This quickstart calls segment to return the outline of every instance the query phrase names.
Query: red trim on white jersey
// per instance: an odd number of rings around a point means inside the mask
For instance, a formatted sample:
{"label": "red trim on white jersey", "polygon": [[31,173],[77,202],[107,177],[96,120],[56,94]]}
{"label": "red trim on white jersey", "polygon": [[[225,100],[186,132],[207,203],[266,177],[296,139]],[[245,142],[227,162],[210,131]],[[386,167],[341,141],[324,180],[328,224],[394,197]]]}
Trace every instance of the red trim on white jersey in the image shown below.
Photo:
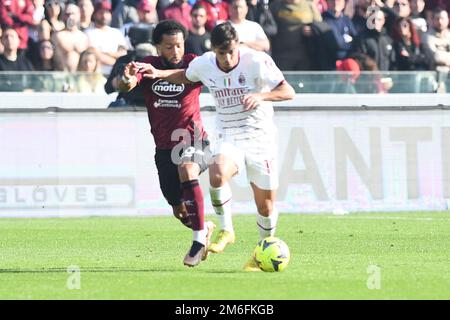
{"label": "red trim on white jersey", "polygon": [[286,80],[282,80],[275,88],[276,88],[288,82]]}

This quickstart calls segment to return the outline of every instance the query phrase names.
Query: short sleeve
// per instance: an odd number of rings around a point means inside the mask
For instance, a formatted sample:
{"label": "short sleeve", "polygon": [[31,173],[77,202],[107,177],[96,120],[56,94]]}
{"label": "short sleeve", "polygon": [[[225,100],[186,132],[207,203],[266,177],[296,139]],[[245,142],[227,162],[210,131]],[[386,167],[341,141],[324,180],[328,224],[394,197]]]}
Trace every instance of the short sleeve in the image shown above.
{"label": "short sleeve", "polygon": [[190,62],[185,72],[185,75],[188,80],[192,82],[202,82],[201,72],[203,68],[204,62],[202,65],[202,57],[200,56],[201,57],[197,57]]}
{"label": "short sleeve", "polygon": [[265,53],[260,52],[258,58],[257,58],[260,65],[260,74],[262,82],[268,85],[271,90],[278,86],[285,80],[284,76],[280,70],[276,65],[271,57]]}

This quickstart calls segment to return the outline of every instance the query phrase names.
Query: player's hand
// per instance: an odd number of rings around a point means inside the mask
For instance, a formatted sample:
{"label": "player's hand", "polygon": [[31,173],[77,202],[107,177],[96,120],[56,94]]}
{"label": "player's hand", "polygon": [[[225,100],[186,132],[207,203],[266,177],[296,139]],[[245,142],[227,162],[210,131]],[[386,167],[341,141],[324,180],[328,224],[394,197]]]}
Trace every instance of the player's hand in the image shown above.
{"label": "player's hand", "polygon": [[127,92],[133,89],[137,84],[137,79],[136,75],[138,71],[138,70],[135,65],[131,62],[124,67],[124,70],[121,77],[120,75],[114,79],[112,85],[119,91],[123,92]]}
{"label": "player's hand", "polygon": [[129,79],[133,77],[137,74],[139,70],[136,66],[134,62],[129,62],[125,67],[123,72],[123,76],[127,79]]}
{"label": "player's hand", "polygon": [[154,79],[160,77],[159,74],[159,70],[154,67],[150,64],[149,63],[135,62],[135,64],[139,71],[140,72],[142,73],[144,78]]}
{"label": "player's hand", "polygon": [[244,108],[245,111],[249,110],[254,109],[260,105],[260,103],[262,100],[260,96],[256,94],[249,94],[245,95],[242,101]]}

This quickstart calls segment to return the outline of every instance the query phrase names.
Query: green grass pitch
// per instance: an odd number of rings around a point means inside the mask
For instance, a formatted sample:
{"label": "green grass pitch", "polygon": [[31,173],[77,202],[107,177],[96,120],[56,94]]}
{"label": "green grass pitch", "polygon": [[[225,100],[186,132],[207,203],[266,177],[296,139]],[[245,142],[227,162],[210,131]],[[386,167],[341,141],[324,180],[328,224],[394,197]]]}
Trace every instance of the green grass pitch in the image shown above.
{"label": "green grass pitch", "polygon": [[[172,217],[74,218],[46,219],[0,219],[0,299],[450,299],[450,213],[446,212],[363,213],[340,216],[327,215],[281,214],[277,234],[290,246],[291,260],[287,269],[280,273],[247,273],[242,271],[242,266],[249,257],[258,239],[254,215],[234,215],[237,240],[223,254],[213,255],[194,269],[182,266],[182,260],[190,244],[192,233]],[[71,290],[66,284],[71,275],[66,271],[69,266],[79,266],[80,288]]]}

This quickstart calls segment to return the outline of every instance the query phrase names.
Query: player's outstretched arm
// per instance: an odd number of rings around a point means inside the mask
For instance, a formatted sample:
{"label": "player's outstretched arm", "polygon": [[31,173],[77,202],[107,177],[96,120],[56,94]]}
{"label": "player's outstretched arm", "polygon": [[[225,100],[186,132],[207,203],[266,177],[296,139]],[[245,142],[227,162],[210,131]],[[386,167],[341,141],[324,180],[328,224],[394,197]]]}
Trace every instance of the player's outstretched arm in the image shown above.
{"label": "player's outstretched arm", "polygon": [[137,67],[139,68],[139,72],[142,72],[143,77],[153,79],[160,78],[158,79],[163,79],[175,84],[192,84],[192,82],[186,78],[185,73],[185,69],[168,69],[164,70],[160,69],[157,69],[150,64],[142,63],[136,63]]}
{"label": "player's outstretched arm", "polygon": [[276,101],[291,100],[293,99],[295,95],[295,91],[291,85],[286,81],[283,81],[282,83],[273,89],[269,92],[265,93],[261,93],[262,96],[264,101]]}
{"label": "player's outstretched arm", "polygon": [[245,110],[253,109],[257,107],[261,101],[279,101],[290,100],[294,98],[295,92],[291,85],[284,80],[282,83],[273,89],[269,92],[258,93],[254,93],[248,94],[244,97],[243,102]]}

